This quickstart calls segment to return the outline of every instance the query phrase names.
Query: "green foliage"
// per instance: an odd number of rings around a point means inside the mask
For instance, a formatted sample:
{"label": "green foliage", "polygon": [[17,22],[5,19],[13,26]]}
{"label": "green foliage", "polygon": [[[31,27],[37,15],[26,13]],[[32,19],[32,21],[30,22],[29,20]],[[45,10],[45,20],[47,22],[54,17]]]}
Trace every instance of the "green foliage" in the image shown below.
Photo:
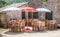
{"label": "green foliage", "polygon": [[9,0],[5,0],[5,2],[9,4],[11,2]]}
{"label": "green foliage", "polygon": [[48,0],[43,0],[46,2],[48,2]]}
{"label": "green foliage", "polygon": [[0,8],[7,5],[8,3],[4,1],[0,0]]}
{"label": "green foliage", "polygon": [[42,7],[45,7],[48,1],[49,0],[44,0],[43,5],[42,3]]}
{"label": "green foliage", "polygon": [[30,0],[14,0],[13,4],[15,1],[15,3],[24,2],[28,2]]}
{"label": "green foliage", "polygon": [[5,6],[8,5],[9,5],[13,3],[25,2],[28,2],[30,0],[11,0],[13,1],[9,0],[3,0],[5,1],[0,0],[0,8]]}

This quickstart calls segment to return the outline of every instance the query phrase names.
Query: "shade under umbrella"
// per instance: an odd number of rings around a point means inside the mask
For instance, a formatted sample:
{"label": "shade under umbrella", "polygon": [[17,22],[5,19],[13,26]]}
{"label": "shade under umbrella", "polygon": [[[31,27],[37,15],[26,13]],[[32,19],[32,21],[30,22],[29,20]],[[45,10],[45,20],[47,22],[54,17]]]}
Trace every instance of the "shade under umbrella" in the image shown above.
{"label": "shade under umbrella", "polygon": [[9,7],[11,8],[6,8],[2,11],[4,12],[15,11],[19,11],[21,9],[14,7]]}
{"label": "shade under umbrella", "polygon": [[51,12],[51,10],[44,8],[37,8],[36,11],[45,12]]}

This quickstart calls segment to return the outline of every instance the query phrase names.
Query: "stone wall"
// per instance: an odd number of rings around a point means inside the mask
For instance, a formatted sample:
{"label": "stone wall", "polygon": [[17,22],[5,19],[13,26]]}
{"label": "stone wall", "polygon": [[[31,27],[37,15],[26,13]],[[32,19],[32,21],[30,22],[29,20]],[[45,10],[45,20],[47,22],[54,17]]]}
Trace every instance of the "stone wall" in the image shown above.
{"label": "stone wall", "polygon": [[57,23],[60,23],[60,0],[48,0],[47,6],[46,7],[51,10],[53,11],[53,19],[55,19],[59,22]]}
{"label": "stone wall", "polygon": [[38,8],[42,7],[42,4],[43,0],[30,0],[29,6],[31,7]]}
{"label": "stone wall", "polygon": [[[47,8],[53,11],[53,19],[55,19],[59,22],[57,23],[60,23],[60,0],[48,0],[47,5],[46,3],[46,8]],[[30,0],[29,6],[36,8],[42,7],[43,0]]]}

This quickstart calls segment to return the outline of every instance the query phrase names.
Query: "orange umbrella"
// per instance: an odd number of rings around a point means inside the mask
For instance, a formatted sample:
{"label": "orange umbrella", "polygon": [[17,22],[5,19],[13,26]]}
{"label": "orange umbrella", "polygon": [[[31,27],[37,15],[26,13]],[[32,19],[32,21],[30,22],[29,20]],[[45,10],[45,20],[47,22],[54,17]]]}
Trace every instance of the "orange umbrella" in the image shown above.
{"label": "orange umbrella", "polygon": [[20,10],[27,12],[36,12],[36,9],[31,7],[24,7]]}
{"label": "orange umbrella", "polygon": [[[26,19],[28,19],[28,12],[36,12],[36,9],[31,7],[23,7],[22,6],[21,11],[26,12]],[[27,26],[26,30],[30,30]],[[33,16],[33,13],[32,14]],[[32,16],[32,18],[33,18],[33,17]],[[27,25],[28,27],[28,24]]]}
{"label": "orange umbrella", "polygon": [[[28,12],[36,12],[36,9],[32,7],[23,7],[22,6],[21,11],[26,12],[26,18],[28,18]],[[33,13],[32,14],[33,16]]]}

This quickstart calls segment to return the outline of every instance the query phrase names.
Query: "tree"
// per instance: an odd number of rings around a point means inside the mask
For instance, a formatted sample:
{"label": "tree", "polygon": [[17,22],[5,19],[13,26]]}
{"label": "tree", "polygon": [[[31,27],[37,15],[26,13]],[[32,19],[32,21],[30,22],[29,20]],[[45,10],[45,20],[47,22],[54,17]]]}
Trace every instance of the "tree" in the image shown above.
{"label": "tree", "polygon": [[8,4],[7,2],[0,0],[0,8]]}
{"label": "tree", "polygon": [[42,3],[42,7],[45,7],[48,1],[49,0],[44,0],[43,5]]}
{"label": "tree", "polygon": [[5,6],[8,5],[12,4],[13,3],[17,3],[24,2],[28,2],[30,0],[0,0],[0,8]]}

